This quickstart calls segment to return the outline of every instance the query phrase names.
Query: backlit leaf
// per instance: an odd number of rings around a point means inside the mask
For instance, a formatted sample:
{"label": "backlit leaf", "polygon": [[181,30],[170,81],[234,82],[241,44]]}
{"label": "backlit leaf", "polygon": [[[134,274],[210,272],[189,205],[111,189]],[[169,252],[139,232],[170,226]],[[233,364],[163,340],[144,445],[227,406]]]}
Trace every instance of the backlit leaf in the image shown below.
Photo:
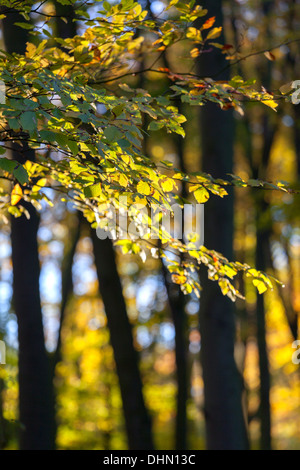
{"label": "backlit leaf", "polygon": [[17,204],[21,200],[23,196],[23,192],[21,186],[18,184],[16,184],[13,189],[11,193],[11,205],[13,206]]}
{"label": "backlit leaf", "polygon": [[143,181],[140,181],[137,186],[137,190],[140,194],[145,195],[145,196],[150,195],[151,189],[148,183]]}

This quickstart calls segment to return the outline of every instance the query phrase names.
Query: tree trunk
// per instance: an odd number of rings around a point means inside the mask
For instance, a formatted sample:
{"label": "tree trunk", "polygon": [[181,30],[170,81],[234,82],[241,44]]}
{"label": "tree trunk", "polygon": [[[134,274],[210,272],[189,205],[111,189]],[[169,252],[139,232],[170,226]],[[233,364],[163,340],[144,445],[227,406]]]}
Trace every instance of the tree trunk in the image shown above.
{"label": "tree trunk", "polygon": [[[187,449],[187,435],[188,431],[187,426],[187,411],[188,389],[190,379],[188,369],[188,352],[187,329],[187,321],[185,309],[186,298],[179,286],[173,283],[170,274],[164,265],[162,259],[162,267],[163,275],[168,297],[168,301],[175,332],[175,350],[176,372],[177,385],[176,408],[175,441],[175,450],[183,450]],[[174,135],[174,141],[178,155],[179,164],[179,168],[183,173],[187,173],[184,158],[184,142],[182,136]],[[183,181],[181,195],[184,199],[187,197],[186,185]],[[177,100],[176,105],[180,114],[182,111],[181,101]],[[170,68],[165,55],[164,57],[167,68]],[[182,217],[182,225],[184,233],[184,217]]]}
{"label": "tree trunk", "polygon": [[13,269],[14,307],[18,320],[19,362],[19,397],[21,432],[21,438],[20,443],[21,449],[53,449],[53,413],[52,390],[49,369],[49,363],[45,348],[39,289],[39,277],[40,271],[37,240],[38,217],[33,207],[28,204],[26,207],[30,214],[30,221],[24,216],[11,219],[11,236]]}
{"label": "tree trunk", "polygon": [[[55,7],[56,15],[59,16],[55,20],[56,37],[65,39],[68,38],[72,38],[76,35],[77,31],[76,23],[77,22],[73,21],[75,17],[74,10],[74,5],[68,5],[59,3],[59,1],[55,0],[54,5],[55,3]],[[60,19],[65,17],[66,21]]]}
{"label": "tree trunk", "polygon": [[[257,326],[257,342],[259,354],[260,387],[260,403],[259,407],[260,429],[260,450],[271,450],[271,419],[270,396],[270,387],[271,383],[268,358],[266,338],[265,309],[263,294],[257,294],[256,310]],[[266,252],[268,251],[269,237],[268,231],[259,228],[259,223],[257,222],[256,245],[256,268],[262,271],[266,271]],[[261,204],[258,205],[258,214],[261,214]]]}
{"label": "tree trunk", "polygon": [[[247,449],[248,442],[245,422],[242,409],[242,384],[239,377],[234,357],[235,329],[234,312],[232,302],[221,294],[218,284],[207,279],[207,273],[201,270],[201,281],[203,289],[200,300],[201,357],[203,370],[207,445],[207,449]],[[202,171],[211,173],[216,177],[223,177],[233,171],[233,151],[234,123],[231,111],[222,111],[216,105],[208,103],[201,111]],[[205,245],[220,252],[231,260],[233,253],[233,193],[225,198],[212,197],[205,205]],[[217,50],[199,57],[198,69],[199,75],[212,76],[218,75],[218,79],[223,80],[229,79],[226,71],[220,74],[226,65],[225,57]],[[209,10],[209,16],[216,16],[216,25],[223,25],[222,0],[213,0],[200,3]]]}
{"label": "tree trunk", "polygon": [[[271,450],[271,419],[270,396],[270,387],[271,383],[266,338],[266,330],[264,296],[257,293],[256,311],[257,331],[257,341],[259,356],[260,388],[260,403],[259,407],[260,427],[260,450]],[[272,264],[270,250],[270,241],[271,229],[270,222],[267,227],[264,222],[265,216],[270,209],[269,204],[264,198],[263,194],[258,192],[255,196],[254,200],[256,212],[256,251],[255,255],[256,261],[256,268],[262,271],[266,271]],[[271,150],[277,127],[271,125],[269,117],[265,114],[263,117],[264,138],[260,165],[253,167],[253,178],[256,179],[260,178],[265,179],[267,175],[267,170],[270,159]]]}
{"label": "tree trunk", "polygon": [[[18,321],[19,361],[19,407],[21,428],[20,435],[20,449],[52,449],[54,445],[53,439],[54,415],[51,383],[49,369],[49,363],[45,348],[39,287],[39,276],[40,272],[37,237],[39,218],[33,206],[23,202],[30,215],[29,221],[24,215],[18,218],[11,217],[11,234],[13,270],[14,306]],[[24,21],[17,13],[9,13],[2,23],[4,36],[5,46],[8,52],[24,53],[27,39],[26,31],[13,25],[17,21]],[[34,160],[34,152],[25,148],[25,153],[20,153],[20,149],[17,144],[13,145],[12,158],[23,164],[27,159]]]}
{"label": "tree trunk", "polygon": [[[259,356],[260,388],[260,402],[259,407],[260,429],[260,450],[271,450],[271,416],[270,393],[271,379],[270,375],[266,336],[266,329],[264,296],[257,292],[256,312],[257,328],[257,341]],[[264,198],[263,194],[258,193],[255,200],[256,216],[256,268],[262,271],[266,271],[267,267],[271,266],[271,257],[268,249],[270,245],[271,225],[266,226],[263,219],[268,210],[270,210],[269,205]],[[254,179],[266,179],[268,166],[270,159],[272,146],[278,125],[278,120],[276,125],[272,125],[268,114],[264,113],[262,121],[264,138],[262,148],[261,160],[259,165],[254,165],[253,172]],[[266,33],[267,37],[272,37],[272,31],[269,20],[269,16],[275,4],[274,0],[266,0],[262,5],[262,10],[265,17],[266,25]],[[272,62],[268,61],[265,68],[261,73],[264,86],[270,89],[272,82]]]}
{"label": "tree trunk", "polygon": [[187,449],[187,412],[186,408],[188,396],[188,379],[187,356],[187,343],[186,336],[187,326],[186,315],[184,307],[184,295],[180,289],[171,281],[169,272],[163,264],[163,274],[171,313],[175,331],[175,353],[176,367],[177,387],[176,410],[175,444],[175,450],[183,450]]}
{"label": "tree trunk", "polygon": [[125,302],[122,291],[122,288],[116,265],[114,249],[110,239],[100,240],[97,236],[95,230],[91,230],[91,235],[93,243],[95,261],[99,284],[99,289],[104,305],[110,334],[110,338],[114,353],[114,357],[119,381],[123,405],[129,448],[132,450],[153,450],[153,445],[151,427],[151,421],[145,406],[142,390],[142,383],[138,363],[138,356],[133,344],[133,340],[132,329],[127,314]]}

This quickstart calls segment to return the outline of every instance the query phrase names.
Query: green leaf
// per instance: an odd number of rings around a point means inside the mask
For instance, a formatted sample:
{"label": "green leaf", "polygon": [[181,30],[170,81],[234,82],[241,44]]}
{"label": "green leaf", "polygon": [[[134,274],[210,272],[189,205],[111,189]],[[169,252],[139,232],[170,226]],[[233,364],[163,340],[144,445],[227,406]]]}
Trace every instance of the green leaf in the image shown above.
{"label": "green leaf", "polygon": [[29,23],[19,22],[14,23],[15,26],[18,26],[24,29],[26,29],[30,30],[34,28],[34,25],[33,25]]}
{"label": "green leaf", "polygon": [[5,158],[0,158],[0,168],[5,171],[12,173],[17,164],[18,163],[14,160],[10,160],[4,157]]}
{"label": "green leaf", "polygon": [[15,130],[20,128],[20,125],[17,119],[15,118],[11,118],[9,119],[8,120],[8,124],[10,128]]}
{"label": "green leaf", "polygon": [[108,12],[110,11],[112,7],[108,1],[104,1],[103,4],[103,8]]}
{"label": "green leaf", "polygon": [[252,187],[257,187],[261,186],[261,182],[258,180],[253,179],[249,179],[248,181],[248,185],[250,185]]}
{"label": "green leaf", "polygon": [[35,130],[37,125],[36,120],[36,116],[34,112],[30,111],[25,111],[27,112],[22,113],[20,119],[21,124],[23,129],[26,130],[31,131]]}
{"label": "green leaf", "polygon": [[151,121],[151,122],[148,126],[148,130],[156,131],[157,130],[162,129],[160,128],[164,127],[164,123],[161,121]]}
{"label": "green leaf", "polygon": [[13,170],[13,173],[15,177],[22,185],[26,183],[28,183],[28,174],[24,167],[20,164]]}
{"label": "green leaf", "polygon": [[68,147],[69,142],[68,138],[64,135],[59,133],[55,135],[55,139],[57,143],[60,147],[65,148],[67,145]]}
{"label": "green leaf", "polygon": [[102,192],[101,185],[100,183],[96,183],[96,184],[84,188],[84,195],[88,198],[94,198],[99,196]]}
{"label": "green leaf", "polygon": [[116,141],[117,141],[122,138],[122,132],[115,126],[109,126],[105,128],[103,133],[107,140],[111,142]]}
{"label": "green leaf", "polygon": [[74,156],[76,156],[77,155],[79,150],[78,145],[75,141],[68,140],[68,146]]}

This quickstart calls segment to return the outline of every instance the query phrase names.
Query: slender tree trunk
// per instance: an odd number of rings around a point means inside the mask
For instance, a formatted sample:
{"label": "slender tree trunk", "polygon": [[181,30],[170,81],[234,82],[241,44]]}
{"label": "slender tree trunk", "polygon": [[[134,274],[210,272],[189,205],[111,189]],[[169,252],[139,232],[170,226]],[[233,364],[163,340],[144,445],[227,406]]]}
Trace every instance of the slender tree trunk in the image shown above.
{"label": "slender tree trunk", "polygon": [[[260,448],[264,450],[271,450],[271,421],[270,398],[270,387],[271,381],[269,367],[266,337],[266,330],[264,296],[257,293],[256,312],[256,329],[259,358],[260,388],[260,403],[258,412],[261,427],[260,432]],[[272,266],[272,260],[270,246],[270,238],[272,229],[271,222],[266,226],[267,214],[270,209],[269,204],[264,198],[264,193],[258,192],[253,196],[253,201],[255,209],[256,240],[255,263],[257,269],[263,271]],[[262,123],[264,139],[262,149],[261,158],[259,164],[254,164],[253,157],[253,148],[250,140],[247,153],[249,162],[252,168],[252,177],[256,179],[260,178],[264,180],[267,178],[267,170],[272,146],[276,132],[277,126],[271,125],[268,115],[264,114]],[[293,323],[289,317],[287,310],[286,312],[288,321],[292,332],[293,332]]]}
{"label": "slender tree trunk", "polygon": [[[260,387],[260,403],[259,407],[260,429],[261,434],[260,439],[260,450],[271,450],[271,419],[270,396],[270,387],[271,383],[268,357],[266,339],[265,308],[263,295],[257,294],[256,312],[257,322],[257,340],[259,355]],[[256,249],[256,267],[258,270],[265,271],[267,266],[266,259],[266,252],[268,251],[269,235],[268,231],[259,228],[259,224],[257,222],[257,229],[256,240],[257,244]],[[261,203],[259,206],[261,210]]]}
{"label": "slender tree trunk", "polygon": [[[259,356],[260,388],[260,403],[259,407],[260,429],[260,450],[271,450],[271,416],[270,393],[271,379],[270,375],[266,336],[266,328],[264,296],[257,293],[256,311],[257,327],[257,341]],[[267,226],[262,221],[262,217],[269,209],[269,205],[261,194],[258,193],[255,201],[256,215],[256,266],[258,270],[264,271],[271,266],[271,261],[269,256],[268,258],[271,230],[271,223]],[[260,164],[253,167],[253,175],[254,179],[260,178],[265,180],[270,159],[271,151],[276,131],[276,127],[271,124],[269,116],[266,112],[263,116],[263,135],[264,137]],[[266,25],[266,32],[267,37],[272,37],[272,30],[269,24],[269,16],[275,4],[274,0],[265,0],[262,5],[262,10],[265,17]],[[265,68],[262,73],[263,85],[271,89],[272,77],[272,63],[268,61]]]}
{"label": "slender tree trunk", "polygon": [[187,327],[186,314],[184,308],[184,303],[183,294],[174,283],[171,282],[170,275],[163,264],[163,274],[168,297],[169,304],[175,331],[175,355],[176,367],[177,387],[175,441],[175,446],[176,450],[185,450],[187,447],[187,413],[186,408],[188,396],[188,379],[187,356],[187,346],[186,333]]}
{"label": "slender tree trunk", "polygon": [[[187,411],[188,389],[189,384],[188,361],[187,323],[185,308],[185,296],[179,286],[175,285],[170,279],[167,288],[169,301],[175,332],[175,352],[178,390],[177,391],[177,406],[176,421],[175,440],[176,450],[185,450],[187,447]],[[181,136],[176,135],[175,139],[179,160],[179,168],[182,172],[187,173],[184,158],[184,143]],[[181,197],[186,198],[187,196],[186,185],[183,181]],[[182,110],[182,105],[179,99],[176,105],[180,114]],[[184,220],[182,220],[182,225],[184,229]]]}
{"label": "slender tree trunk", "polygon": [[[271,450],[271,421],[270,390],[271,380],[270,376],[266,337],[265,309],[264,296],[257,292],[256,312],[257,330],[257,341],[259,356],[260,388],[260,400],[259,413],[261,429],[260,442],[260,446],[261,450]],[[262,193],[257,193],[254,201],[256,212],[256,251],[255,255],[256,261],[256,268],[262,271],[266,271],[272,264],[270,252],[270,242],[271,228],[270,223],[266,226],[263,220],[270,209]],[[260,178],[266,180],[268,165],[276,131],[275,126],[272,126],[268,116],[264,114],[263,118],[264,140],[260,165],[253,168],[253,175],[254,179]]]}
{"label": "slender tree trunk", "polygon": [[[254,318],[259,356],[260,390],[260,402],[257,414],[260,420],[260,449],[271,449],[271,431],[270,386],[271,383],[267,351],[266,334],[265,313],[264,296],[257,293],[256,314]],[[268,227],[262,227],[262,220],[266,220],[266,215],[269,209],[269,205],[263,197],[263,193],[259,192],[254,194],[253,201],[255,209],[256,218],[255,222],[256,228],[256,240],[255,263],[257,269],[264,271],[273,264],[271,254],[270,239],[272,228],[270,224]],[[263,115],[264,140],[260,165],[254,165],[253,156],[253,147],[250,133],[247,136],[247,141],[245,147],[245,151],[249,164],[252,168],[252,177],[255,179],[266,179],[267,169],[272,145],[277,127],[271,126],[267,115]],[[294,329],[292,318],[286,309],[287,318],[292,334]],[[250,124],[248,120],[244,123],[248,130]]]}
{"label": "slender tree trunk", "polygon": [[[188,389],[189,384],[188,361],[187,321],[185,309],[185,296],[178,285],[172,282],[170,274],[164,265],[162,260],[162,265],[163,275],[168,297],[168,301],[175,332],[175,350],[176,372],[177,386],[176,409],[175,440],[175,450],[183,450],[187,449],[187,411]],[[176,135],[174,139],[178,154],[179,168],[182,172],[187,173],[184,160],[184,148],[182,136]],[[187,197],[186,185],[183,181],[181,195],[184,199]],[[179,99],[176,104],[180,114],[182,110],[181,101]],[[166,65],[169,69],[169,65],[165,57]],[[185,221],[182,220],[182,227]]]}
{"label": "slender tree trunk", "polygon": [[[217,283],[207,280],[207,272],[201,272],[202,290],[200,304],[201,356],[203,369],[207,449],[247,449],[248,442],[245,422],[242,409],[242,384],[239,377],[234,357],[235,329],[234,312],[232,302],[221,293]],[[231,111],[222,111],[216,105],[208,103],[201,112],[202,170],[215,176],[222,177],[232,172],[233,164],[234,121]],[[231,192],[226,198],[211,197],[210,201],[205,204],[205,245],[222,253],[230,259],[233,254],[233,196]],[[215,76],[223,69],[226,63],[222,54],[217,52],[211,52],[200,57],[198,67],[199,75]],[[216,16],[216,25],[223,25],[222,0],[211,0],[200,3],[209,9],[209,16]],[[228,79],[227,71],[218,75],[218,79]]]}
{"label": "slender tree trunk", "polygon": [[[30,215],[29,221],[24,215],[18,218],[12,217],[11,226],[12,259],[13,269],[14,306],[18,321],[19,359],[19,407],[21,427],[20,444],[21,449],[51,449],[55,446],[53,441],[54,419],[51,381],[49,370],[49,363],[45,348],[39,287],[39,276],[40,272],[37,237],[39,218],[33,206],[23,202]],[[23,21],[22,17],[14,13],[9,13],[7,18],[2,21],[5,45],[8,52],[24,53],[27,39],[26,31],[13,25],[17,21]],[[15,144],[11,156],[23,164],[27,159],[34,160],[34,152],[23,147],[22,149]]]}
{"label": "slender tree trunk", "polygon": [[91,230],[91,235],[93,243],[95,261],[99,284],[99,289],[104,305],[110,334],[110,338],[114,353],[114,357],[119,381],[123,405],[129,448],[132,450],[153,450],[153,445],[151,427],[151,421],[145,405],[142,390],[142,383],[138,363],[138,356],[133,344],[133,340],[132,329],[127,314],[125,302],[122,291],[122,287],[116,264],[114,251],[112,243],[110,239],[100,240],[97,236],[95,230]]}

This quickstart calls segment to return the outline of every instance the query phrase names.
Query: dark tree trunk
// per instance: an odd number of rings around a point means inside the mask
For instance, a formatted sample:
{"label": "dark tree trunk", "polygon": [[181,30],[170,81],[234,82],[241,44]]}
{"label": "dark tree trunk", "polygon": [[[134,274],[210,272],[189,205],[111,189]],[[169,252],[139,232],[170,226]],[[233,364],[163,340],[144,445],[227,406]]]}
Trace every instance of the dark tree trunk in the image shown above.
{"label": "dark tree trunk", "polygon": [[[270,387],[271,383],[268,358],[266,338],[265,309],[264,300],[264,295],[257,294],[256,312],[257,324],[257,342],[259,354],[260,387],[260,403],[259,407],[260,429],[260,450],[271,450],[271,418],[270,395]],[[267,266],[266,259],[266,253],[268,252],[269,240],[269,235],[268,231],[259,228],[259,223],[257,222],[256,245],[256,267],[258,270],[265,271]],[[261,215],[261,204],[258,205],[259,212]]]}
{"label": "dark tree trunk", "polygon": [[[62,39],[70,38],[74,37],[77,33],[76,28],[76,23],[77,22],[73,21],[75,17],[74,10],[74,5],[64,5],[55,0],[55,7],[56,15],[60,17],[55,18],[56,36],[59,38],[64,38]],[[65,21],[60,18],[65,18]]]}
{"label": "dark tree trunk", "polygon": [[165,266],[163,266],[163,274],[171,313],[175,331],[175,353],[176,367],[177,387],[175,441],[175,450],[185,450],[187,447],[187,412],[186,408],[188,396],[188,379],[187,356],[187,342],[186,337],[187,325],[184,301],[184,295],[180,289],[171,281],[170,276]]}
{"label": "dark tree trunk", "polygon": [[[260,429],[260,450],[271,450],[271,420],[270,389],[271,381],[269,367],[268,355],[266,339],[265,307],[263,295],[257,293],[256,311],[257,333],[257,341],[259,356],[260,388],[260,403],[259,407]],[[255,257],[257,270],[266,271],[272,264],[270,249],[271,221],[268,225],[265,224],[266,216],[270,209],[269,204],[264,198],[264,194],[259,192],[255,196],[254,200],[256,213],[256,250]],[[271,125],[269,117],[265,114],[263,118],[264,139],[260,165],[253,167],[253,179],[257,178],[266,179],[268,165],[276,131],[276,127]]]}
{"label": "dark tree trunk", "polygon": [[138,356],[133,343],[132,329],[127,314],[125,302],[122,291],[122,287],[116,264],[114,249],[110,239],[100,240],[97,236],[95,230],[91,230],[91,235],[93,243],[95,261],[99,284],[99,289],[104,305],[110,334],[110,338],[114,353],[114,357],[119,381],[123,405],[129,448],[132,450],[153,450],[153,445],[151,427],[151,421],[145,406],[142,390],[142,383],[138,363]]}
{"label": "dark tree trunk", "polygon": [[[270,375],[266,336],[266,329],[264,296],[257,293],[256,311],[257,327],[257,341],[259,356],[260,388],[260,403],[259,407],[260,429],[260,450],[271,450],[271,416],[270,393],[271,379]],[[272,264],[269,250],[271,230],[271,221],[267,227],[262,217],[270,211],[269,205],[264,198],[262,194],[258,193],[255,200],[256,216],[256,269],[264,271]],[[276,126],[272,125],[268,114],[264,113],[262,122],[264,138],[262,148],[261,160],[259,165],[253,165],[253,175],[254,179],[260,178],[266,180],[268,166],[270,159],[271,151],[276,131]],[[265,17],[266,25],[266,32],[267,37],[272,37],[272,31],[270,24],[269,16],[274,6],[274,0],[266,0],[262,5],[262,10]],[[262,72],[262,78],[264,86],[270,89],[272,81],[272,62],[268,61],[265,68]]]}
{"label": "dark tree trunk", "polygon": [[[175,350],[176,372],[177,386],[176,409],[175,440],[175,450],[186,450],[188,445],[187,440],[187,411],[188,389],[190,379],[188,369],[188,352],[187,329],[187,321],[185,309],[185,296],[178,285],[172,282],[170,274],[164,265],[162,260],[162,265],[163,275],[168,297],[168,301],[171,315],[175,331]],[[187,173],[184,158],[184,146],[182,137],[176,134],[174,141],[178,155],[179,164],[179,168],[182,172]],[[186,185],[183,181],[181,195],[183,198],[187,197]],[[182,111],[181,101],[177,100],[176,105],[180,114]],[[170,69],[166,56],[165,57],[165,66]],[[182,225],[184,230],[184,217],[182,217]]]}
{"label": "dark tree trunk", "polygon": [[40,272],[37,241],[38,217],[33,207],[29,205],[25,206],[30,214],[30,221],[24,216],[11,220],[11,237],[13,270],[14,280],[13,284],[14,292],[14,306],[18,321],[19,359],[19,397],[21,432],[21,438],[20,443],[21,449],[53,449],[53,414],[52,390],[49,369],[49,363],[45,348],[39,290],[39,276]]}
{"label": "dark tree trunk", "polygon": [[[263,295],[257,293],[256,316],[254,319],[257,337],[257,343],[259,355],[260,390],[260,405],[257,413],[260,420],[260,448],[266,450],[271,448],[271,426],[270,393],[270,385],[271,383],[266,338],[265,308]],[[269,219],[267,215],[270,209],[269,205],[264,198],[264,194],[258,191],[253,197],[253,202],[255,210],[256,241],[255,264],[257,269],[264,271],[273,265],[271,253],[270,239],[272,230],[271,221],[268,227],[264,226],[264,221]],[[277,128],[277,126],[271,126],[267,115],[263,115],[263,133],[264,139],[260,164],[254,164],[253,153],[252,136],[248,133],[247,144],[245,149],[249,164],[252,169],[252,177],[256,179],[260,178],[265,180],[267,176],[267,170],[272,146]],[[289,310],[282,297],[286,310],[287,318],[292,334],[295,334],[295,326],[293,320],[292,306]],[[246,129],[251,124],[247,120],[245,123]],[[279,286],[279,294],[281,294]]]}
{"label": "dark tree trunk", "polygon": [[[11,217],[11,234],[13,270],[14,306],[18,321],[19,359],[19,407],[21,428],[20,433],[20,449],[51,449],[55,446],[53,441],[54,417],[52,390],[49,369],[49,363],[45,348],[39,288],[39,276],[40,272],[37,237],[39,218],[33,206],[27,203],[23,203],[30,215],[29,221],[24,215],[18,218]],[[2,21],[5,46],[8,52],[24,53],[27,39],[26,31],[13,25],[17,21],[24,21],[17,13],[9,13],[7,18]],[[11,156],[23,164],[27,159],[34,160],[34,152],[26,148],[21,149],[15,144]],[[20,150],[27,150],[20,154]]]}
{"label": "dark tree trunk", "polygon": [[[202,291],[200,301],[201,357],[202,361],[204,384],[207,449],[247,449],[248,443],[246,428],[242,407],[242,383],[238,373],[234,358],[235,326],[234,312],[232,302],[221,294],[218,284],[208,280],[206,271],[201,273]],[[233,171],[233,151],[234,123],[232,113],[228,111],[222,111],[216,105],[208,103],[201,111],[202,171],[211,173],[216,177],[223,177]],[[205,234],[204,241],[206,246],[220,252],[231,260],[233,253],[233,196],[231,192],[226,198],[212,197],[205,205]],[[226,65],[223,55],[219,51],[206,54],[199,58],[198,71],[200,75],[211,76],[218,74],[218,79],[228,80],[228,72],[219,73]],[[208,8],[210,16],[216,16],[216,25],[223,25],[222,0],[200,2],[203,6]]]}

